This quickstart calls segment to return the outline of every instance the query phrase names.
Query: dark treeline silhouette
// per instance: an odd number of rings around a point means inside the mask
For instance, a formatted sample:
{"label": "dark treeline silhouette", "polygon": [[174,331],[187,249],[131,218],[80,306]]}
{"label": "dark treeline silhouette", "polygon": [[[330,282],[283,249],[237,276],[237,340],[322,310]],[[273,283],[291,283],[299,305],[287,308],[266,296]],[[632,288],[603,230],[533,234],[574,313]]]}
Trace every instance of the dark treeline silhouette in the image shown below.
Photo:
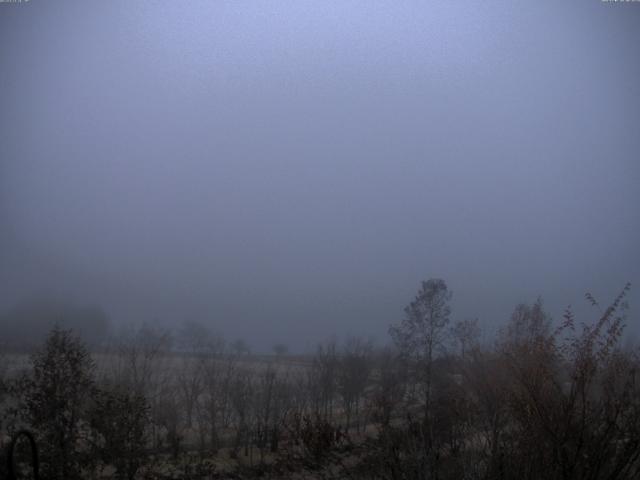
{"label": "dark treeline silhouette", "polygon": [[108,317],[101,308],[93,306],[78,306],[62,301],[44,298],[25,301],[0,315],[0,348],[16,352],[30,351],[40,346],[51,329],[56,325],[66,329],[72,329],[89,347],[95,347],[102,343],[111,332],[111,325]]}
{"label": "dark treeline silhouette", "polygon": [[[391,346],[381,349],[361,338],[323,342],[313,355],[292,357],[283,344],[274,345],[274,355],[255,357],[241,340],[228,343],[197,323],[187,323],[174,336],[146,325],[111,341],[95,353],[71,330],[55,326],[26,365],[9,369],[11,353],[5,352],[0,373],[1,445],[4,456],[10,435],[24,428],[34,433],[40,451],[41,477],[46,480],[92,478],[260,478],[455,479],[628,479],[640,477],[640,392],[638,351],[621,347],[629,285],[606,308],[588,293],[587,298],[597,313],[595,321],[580,323],[569,308],[559,324],[553,324],[540,299],[530,305],[519,304],[492,343],[481,342],[478,320],[451,321],[451,293],[443,279],[423,281],[414,300],[406,307],[404,319],[390,327]],[[18,464],[29,462],[18,450]]]}

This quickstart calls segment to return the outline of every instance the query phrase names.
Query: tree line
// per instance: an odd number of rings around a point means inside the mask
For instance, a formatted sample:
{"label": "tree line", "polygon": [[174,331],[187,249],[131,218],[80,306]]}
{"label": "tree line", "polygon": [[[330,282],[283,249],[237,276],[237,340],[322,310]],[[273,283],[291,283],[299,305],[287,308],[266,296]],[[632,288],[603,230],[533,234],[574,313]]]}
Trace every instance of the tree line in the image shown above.
{"label": "tree line", "polygon": [[[518,305],[491,344],[481,343],[478,320],[451,321],[451,293],[443,279],[424,280],[401,321],[390,326],[391,345],[381,350],[362,338],[323,342],[311,356],[292,357],[281,344],[270,358],[257,358],[236,342],[229,345],[197,324],[188,324],[180,334],[180,349],[172,348],[169,334],[145,326],[93,354],[73,331],[55,327],[21,372],[0,370],[1,451],[15,432],[26,428],[35,434],[40,452],[42,479],[118,478],[258,478],[501,479],[628,479],[640,477],[640,359],[638,350],[623,348],[619,342],[625,325],[629,285],[605,308],[590,294],[585,295],[597,314],[594,322],[578,322],[570,308],[556,325],[544,310],[542,301]],[[28,455],[18,450],[18,463],[28,464]]]}

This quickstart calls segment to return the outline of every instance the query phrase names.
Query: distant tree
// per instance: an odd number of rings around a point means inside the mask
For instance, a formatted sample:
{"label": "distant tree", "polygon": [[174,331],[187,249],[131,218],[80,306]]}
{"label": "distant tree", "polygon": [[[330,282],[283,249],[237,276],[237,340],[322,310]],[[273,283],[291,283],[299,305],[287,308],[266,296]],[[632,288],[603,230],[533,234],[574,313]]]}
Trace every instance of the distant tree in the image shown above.
{"label": "distant tree", "polygon": [[163,359],[172,346],[172,337],[168,332],[154,328],[145,324],[136,330],[128,332],[117,340],[114,350],[115,361],[113,366],[116,382],[120,385],[126,385],[137,393],[152,399],[158,387],[159,375],[164,369],[162,363]]}
{"label": "distant tree", "polygon": [[451,329],[451,337],[456,347],[459,348],[461,358],[465,358],[469,348],[476,346],[480,335],[480,328],[478,324],[478,319],[468,319],[456,322]]}
{"label": "distant tree", "polygon": [[85,343],[91,347],[101,346],[105,341],[110,331],[111,326],[108,316],[100,307],[92,306],[78,306],[56,300],[46,299],[34,299],[17,305],[0,317],[0,328],[3,333],[3,340],[12,350],[31,351],[43,342],[50,331],[56,325],[62,328],[73,330]]}
{"label": "distant tree", "polygon": [[550,337],[552,333],[551,328],[551,319],[548,314],[544,311],[542,299],[539,297],[533,305],[529,305],[522,303],[517,305],[512,314],[507,326],[500,331],[500,342],[513,348],[520,348],[547,341]]}
{"label": "distant tree", "polygon": [[250,349],[245,340],[241,339],[237,339],[232,343],[231,347],[233,351],[236,355],[242,356],[243,355],[247,355],[250,353]]}
{"label": "distant tree", "polygon": [[289,350],[287,346],[288,345],[286,345],[282,343],[278,343],[273,346],[273,351],[276,356],[281,357],[287,354]]}
{"label": "distant tree", "polygon": [[212,340],[212,335],[210,330],[206,326],[199,322],[190,320],[183,323],[178,333],[178,339],[179,347],[188,352],[195,353],[201,353],[208,348]]}
{"label": "distant tree", "polygon": [[19,388],[23,403],[22,414],[25,421],[37,436],[41,452],[41,470],[44,479],[71,480],[80,478],[86,447],[81,440],[82,434],[82,423],[87,417],[88,400],[95,390],[92,377],[94,365],[84,344],[69,330],[63,330],[56,327],[49,333],[43,348],[31,356],[32,372],[21,380]]}

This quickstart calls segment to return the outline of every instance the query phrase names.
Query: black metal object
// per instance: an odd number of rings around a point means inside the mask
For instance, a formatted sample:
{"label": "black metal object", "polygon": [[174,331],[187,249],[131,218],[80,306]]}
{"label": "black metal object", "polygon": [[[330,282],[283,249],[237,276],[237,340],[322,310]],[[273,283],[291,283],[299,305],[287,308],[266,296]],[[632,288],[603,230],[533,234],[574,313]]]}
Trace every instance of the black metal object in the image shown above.
{"label": "black metal object", "polygon": [[39,480],[39,472],[38,451],[36,442],[33,434],[26,430],[21,430],[14,434],[8,446],[7,457],[7,462],[8,480],[16,480],[18,479],[16,471],[15,456],[14,450],[21,436],[22,437],[26,437],[29,443],[31,451],[31,465],[33,473],[33,480]]}

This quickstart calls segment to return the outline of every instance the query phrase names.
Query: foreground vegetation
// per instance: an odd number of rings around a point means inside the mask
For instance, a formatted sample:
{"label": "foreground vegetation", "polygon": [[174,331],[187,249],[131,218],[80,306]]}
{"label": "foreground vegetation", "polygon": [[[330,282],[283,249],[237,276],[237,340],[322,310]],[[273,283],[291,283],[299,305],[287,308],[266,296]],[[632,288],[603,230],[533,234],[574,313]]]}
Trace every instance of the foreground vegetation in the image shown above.
{"label": "foreground vegetation", "polygon": [[[405,310],[405,319],[389,328],[394,347],[379,351],[362,339],[350,339],[341,346],[331,341],[319,346],[313,358],[293,358],[280,346],[274,356],[256,361],[238,344],[228,346],[194,323],[181,331],[179,344],[171,346],[168,335],[145,327],[111,346],[107,351],[92,355],[71,330],[53,329],[41,349],[32,355],[28,367],[21,372],[0,371],[1,443],[3,453],[11,435],[21,428],[34,432],[40,451],[42,479],[119,478],[351,478],[374,479],[640,479],[640,358],[637,351],[622,349],[619,343],[625,321],[627,285],[609,307],[602,309],[592,296],[586,295],[599,315],[593,323],[578,323],[569,309],[559,325],[553,325],[539,300],[532,305],[518,305],[492,346],[480,346],[477,321],[450,322],[450,292],[442,279],[424,281],[414,301]],[[27,465],[29,456],[19,447],[17,459]]]}

